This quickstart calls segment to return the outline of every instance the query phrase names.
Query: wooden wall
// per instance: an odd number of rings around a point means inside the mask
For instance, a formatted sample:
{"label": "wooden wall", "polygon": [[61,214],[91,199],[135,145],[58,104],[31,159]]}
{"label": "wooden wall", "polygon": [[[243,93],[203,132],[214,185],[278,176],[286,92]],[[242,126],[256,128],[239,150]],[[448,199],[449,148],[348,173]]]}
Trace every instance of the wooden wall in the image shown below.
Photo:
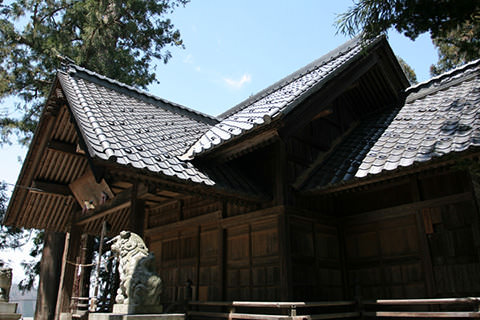
{"label": "wooden wall", "polygon": [[345,239],[345,264],[349,287],[349,292],[353,296],[355,286],[360,285],[362,296],[366,298],[418,298],[427,296],[425,276],[423,265],[421,243],[415,211],[401,213],[395,217],[382,219],[380,212],[375,218],[363,219],[359,218],[345,221],[343,232]]}
{"label": "wooden wall", "polygon": [[[200,215],[190,215],[182,220],[175,220],[180,215],[178,205],[172,204],[148,215],[149,227],[147,234],[149,248],[157,257],[157,269],[164,282],[164,301],[174,301],[183,298],[183,289],[188,278],[193,284],[193,298],[200,300],[262,300],[266,301],[279,300],[282,287],[279,236],[279,220],[282,216],[277,209],[238,213],[240,209],[247,207],[230,204],[219,207],[215,205],[202,206],[211,210],[206,210]],[[189,205],[181,209],[186,212],[190,211]]]}
{"label": "wooden wall", "polygon": [[335,224],[323,222],[295,215],[289,217],[292,280],[292,294],[291,299],[304,301],[343,300],[343,286],[338,229]]}
{"label": "wooden wall", "polygon": [[225,255],[226,261],[225,266],[226,282],[225,286],[226,290],[225,296],[226,300],[246,300],[269,301],[279,300],[281,294],[280,290],[281,286],[280,271],[280,254],[278,231],[278,217],[273,217],[251,222],[246,221],[239,225],[229,227],[225,229],[226,235],[226,250]]}
{"label": "wooden wall", "polygon": [[[164,282],[165,302],[180,299],[187,279],[192,281],[194,288],[194,298],[201,300],[241,300],[272,301],[299,300],[306,301],[351,299],[358,284],[364,298],[407,298],[461,296],[477,296],[480,292],[480,231],[477,204],[468,175],[456,172],[447,172],[442,174],[421,176],[337,196],[312,199],[307,209],[280,206],[259,210],[243,206],[211,200],[191,200],[170,204],[147,214],[147,238],[149,246],[158,258],[157,267]],[[438,187],[449,182],[445,188]]]}
{"label": "wooden wall", "polygon": [[[330,214],[339,217],[340,233],[344,243],[344,267],[347,284],[345,290],[346,295],[352,297],[355,285],[361,285],[363,296],[369,298],[401,298],[469,296],[480,294],[480,281],[478,281],[480,268],[479,255],[480,241],[477,204],[469,175],[461,171],[446,171],[444,172],[432,172],[343,194],[329,200],[333,203],[329,205],[322,204],[319,208],[331,210]],[[317,199],[315,203],[320,203],[322,199]]]}

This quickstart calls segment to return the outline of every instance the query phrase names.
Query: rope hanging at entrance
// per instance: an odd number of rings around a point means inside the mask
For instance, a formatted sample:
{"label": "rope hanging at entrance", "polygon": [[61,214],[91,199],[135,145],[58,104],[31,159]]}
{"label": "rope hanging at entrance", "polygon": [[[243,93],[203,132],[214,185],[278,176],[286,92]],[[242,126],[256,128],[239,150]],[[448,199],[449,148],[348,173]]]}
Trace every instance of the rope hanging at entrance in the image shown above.
{"label": "rope hanging at entrance", "polygon": [[[70,260],[66,260],[66,264],[67,263],[74,266],[79,267],[89,267],[96,266],[98,263],[99,262],[95,263],[85,264],[81,264],[69,261]],[[107,260],[111,260],[115,258],[115,256],[112,256],[106,259]]]}

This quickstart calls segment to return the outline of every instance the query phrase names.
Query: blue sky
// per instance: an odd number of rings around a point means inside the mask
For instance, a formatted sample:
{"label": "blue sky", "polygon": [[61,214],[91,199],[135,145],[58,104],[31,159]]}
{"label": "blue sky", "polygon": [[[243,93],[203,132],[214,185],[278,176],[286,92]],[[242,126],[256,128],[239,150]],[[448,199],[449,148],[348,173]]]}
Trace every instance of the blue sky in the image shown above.
{"label": "blue sky", "polygon": [[[347,37],[337,33],[334,24],[337,14],[344,12],[353,4],[352,0],[338,0],[334,1],[314,0],[289,1],[283,0],[243,1],[193,0],[184,7],[178,7],[171,17],[176,27],[180,29],[185,45],[185,49],[171,48],[172,57],[168,64],[158,63],[156,68],[157,78],[160,82],[149,87],[148,92],[166,99],[212,115],[217,115],[230,108],[252,95],[300,68],[347,41]],[[389,41],[395,53],[404,59],[415,71],[420,82],[429,79],[429,66],[437,60],[437,55],[427,34],[421,36],[414,42],[393,31],[389,33]],[[1,158],[0,179],[15,184],[20,168],[18,158],[23,159],[27,149],[14,145],[0,147]],[[8,107],[9,100],[3,102],[2,108]]]}
{"label": "blue sky", "polygon": [[[185,49],[171,48],[173,57],[166,65],[159,63],[156,69],[157,77],[160,83],[152,85],[148,88],[148,92],[166,99],[212,115],[217,115],[239,103],[250,96],[295,71],[345,42],[348,38],[335,32],[334,22],[337,14],[344,12],[354,3],[350,0],[327,1],[323,0],[267,0],[261,1],[245,0],[239,1],[201,0],[194,0],[186,6],[179,8],[170,16],[176,27],[180,29],[185,45]],[[429,66],[436,61],[437,56],[428,35],[423,35],[414,42],[394,32],[389,32],[389,40],[394,52],[405,60],[415,71],[420,82],[429,79]],[[17,158],[24,158],[27,149],[14,145],[0,147],[1,158],[0,179],[15,184],[20,168]],[[8,101],[4,101],[2,108],[8,106]]]}
{"label": "blue sky", "polygon": [[[158,66],[156,74],[161,84],[150,86],[149,91],[164,98],[213,115],[217,115],[278,80],[302,67],[345,42],[348,38],[335,32],[334,22],[337,14],[344,12],[353,4],[351,0],[326,1],[322,0],[300,1],[253,1],[249,0],[235,1],[194,0],[184,8],[179,8],[171,19],[180,30],[186,46],[185,50],[172,50],[173,57],[168,64]],[[415,69],[420,80],[428,80],[430,66],[436,59],[436,53],[427,34],[414,43],[401,35],[391,32],[389,38],[394,51]]]}

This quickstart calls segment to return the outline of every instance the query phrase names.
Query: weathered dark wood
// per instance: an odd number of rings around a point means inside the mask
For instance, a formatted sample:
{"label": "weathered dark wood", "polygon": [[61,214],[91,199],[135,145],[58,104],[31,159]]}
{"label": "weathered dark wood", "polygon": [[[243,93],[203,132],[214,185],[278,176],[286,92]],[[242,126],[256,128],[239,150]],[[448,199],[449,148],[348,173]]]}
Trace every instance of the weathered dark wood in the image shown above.
{"label": "weathered dark wood", "polygon": [[395,217],[399,217],[404,215],[408,215],[424,207],[429,207],[449,204],[450,203],[460,202],[472,199],[472,193],[466,192],[464,193],[451,195],[443,197],[430,200],[426,200],[393,207],[388,208],[384,208],[377,210],[352,216],[347,217],[342,219],[344,223],[351,224],[359,222],[376,220],[383,219],[389,219]]}
{"label": "weathered dark wood", "polygon": [[70,196],[73,194],[68,186],[68,185],[56,183],[55,182],[43,181],[35,180],[32,182],[31,189],[29,189],[33,192],[45,193],[62,195],[66,196]]}
{"label": "weathered dark wood", "polygon": [[[346,312],[342,313],[332,313],[328,314],[312,315],[307,316],[306,318],[310,320],[332,319],[356,318],[361,316],[362,315],[358,312]],[[302,318],[302,316],[298,316],[296,317]]]}
{"label": "weathered dark wood", "polygon": [[470,179],[469,179],[471,191],[473,196],[476,210],[476,214],[473,216],[472,227],[473,238],[475,247],[476,247],[477,255],[480,260],[480,177],[474,173],[470,173]]}
{"label": "weathered dark wood", "polygon": [[97,206],[93,211],[85,215],[80,216],[75,222],[78,225],[83,225],[106,216],[112,213],[121,209],[129,207],[131,204],[132,193],[132,189],[127,189],[114,197],[114,198],[107,201],[102,205]]}
{"label": "weathered dark wood", "polygon": [[371,317],[402,317],[423,318],[480,318],[480,312],[420,312],[396,311],[378,311],[374,312],[365,312],[364,315]]}
{"label": "weathered dark wood", "polygon": [[[300,128],[304,126],[319,114],[323,112],[329,105],[364,74],[378,62],[378,55],[374,53],[363,58],[356,62],[346,71],[340,76],[338,76],[330,81],[318,94],[308,97],[308,101],[299,106],[290,105],[288,109],[295,109],[286,121],[285,125],[280,131],[280,136],[285,137],[290,135],[297,131]],[[297,99],[297,103],[300,104],[300,99]]]}
{"label": "weathered dark wood", "polygon": [[104,179],[99,182],[97,182],[93,172],[88,170],[84,175],[69,184],[69,188],[70,188],[80,206],[83,208],[87,205],[93,205],[93,208],[104,204],[108,199],[112,199],[114,196],[110,188]]}
{"label": "weathered dark wood", "polygon": [[225,285],[226,271],[226,232],[224,228],[219,228],[218,235],[218,242],[219,246],[217,252],[218,279],[218,286],[220,291],[219,296],[220,299],[226,299]]}
{"label": "weathered dark wood", "polygon": [[[52,134],[57,118],[52,115],[43,117],[37,126],[37,131],[43,133],[34,136],[30,145],[37,147],[27,154],[25,161],[19,176],[18,181],[22,181],[26,185],[30,185],[34,178],[37,171],[45,149]],[[13,202],[11,201],[7,210],[5,224],[12,225],[18,223],[18,221],[14,221],[9,217],[18,216],[18,212],[22,206],[29,192],[27,189],[21,188],[15,188],[12,195]]]}
{"label": "weathered dark wood", "polygon": [[47,147],[48,149],[53,151],[65,153],[70,155],[81,156],[85,156],[85,153],[78,148],[77,145],[62,141],[56,140],[51,140],[50,142],[49,140]]}
{"label": "weathered dark wood", "polygon": [[[82,240],[80,258],[80,263],[84,265],[90,264],[93,258],[94,244],[94,237],[87,234],[82,234]],[[79,294],[78,292],[79,297],[88,297],[89,295],[90,281],[90,277],[92,269],[92,266],[83,266],[81,270],[80,278],[78,282],[79,284]]]}
{"label": "weathered dark wood", "polygon": [[480,305],[480,297],[468,297],[464,298],[442,298],[420,299],[387,299],[371,300],[367,300],[363,301],[364,304],[385,305],[429,305],[433,304],[444,305],[457,304],[455,305],[461,304],[465,304]]}
{"label": "weathered dark wood", "polygon": [[287,215],[288,214],[284,213],[278,216],[279,244],[280,264],[281,284],[280,282],[281,294],[281,299],[286,300],[290,299],[292,295],[292,286],[291,261],[290,231],[287,222]]}
{"label": "weathered dark wood", "polygon": [[288,200],[287,183],[286,173],[287,169],[285,143],[280,139],[275,146],[275,154],[273,155],[275,178],[273,187],[274,201],[275,205],[286,205]]}
{"label": "weathered dark wood", "polygon": [[194,225],[205,223],[205,224],[210,223],[214,223],[218,221],[221,216],[220,210],[215,212],[204,215],[180,221],[170,224],[147,229],[145,231],[145,236],[154,236],[155,234],[159,234],[170,231],[175,230]]}
{"label": "weathered dark wood", "polygon": [[[429,248],[424,221],[422,218],[422,209],[416,210],[416,217],[418,234],[421,248],[423,253],[421,256],[425,275],[425,279],[426,289],[428,296],[434,296],[435,291],[435,281],[433,271],[430,248]],[[417,175],[411,178],[412,194],[414,201],[419,202],[424,200],[421,190],[420,190],[418,177]]]}
{"label": "weathered dark wood", "polygon": [[79,254],[80,250],[81,236],[81,228],[72,225],[70,232],[66,234],[65,239],[64,250],[62,260],[62,264],[58,294],[56,306],[56,319],[59,319],[61,313],[70,312],[70,306],[71,298],[73,295],[73,291],[75,279],[75,274],[76,268],[74,264],[76,263],[76,258]]}
{"label": "weathered dark wood", "polygon": [[143,184],[135,183],[132,190],[131,195],[130,218],[130,230],[136,233],[141,236],[143,236],[145,227],[144,222],[145,224],[145,200],[141,199],[142,194],[147,193],[147,189]]}
{"label": "weathered dark wood", "polygon": [[272,129],[245,139],[233,145],[222,148],[220,151],[216,152],[215,157],[216,160],[224,161],[231,160],[241,155],[251,151],[256,147],[271,143],[277,140],[278,134],[276,130]]}
{"label": "weathered dark wood", "polygon": [[62,263],[62,256],[64,245],[65,235],[61,233],[50,232],[46,231],[44,238],[44,246],[40,266],[40,274],[35,313],[35,319],[53,320],[55,317],[55,313]]}

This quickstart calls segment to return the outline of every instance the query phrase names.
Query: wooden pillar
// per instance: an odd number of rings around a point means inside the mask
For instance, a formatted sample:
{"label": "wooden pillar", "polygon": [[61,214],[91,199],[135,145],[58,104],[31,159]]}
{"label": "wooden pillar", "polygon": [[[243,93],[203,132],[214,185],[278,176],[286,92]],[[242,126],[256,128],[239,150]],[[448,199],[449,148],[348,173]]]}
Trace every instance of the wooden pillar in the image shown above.
{"label": "wooden pillar", "polygon": [[59,286],[62,261],[62,255],[64,247],[65,234],[53,232],[45,231],[44,244],[40,266],[39,288],[38,288],[35,314],[34,319],[53,320],[55,316],[55,311]]}
{"label": "wooden pillar", "polygon": [[219,294],[216,298],[222,301],[226,299],[226,290],[225,286],[226,270],[226,230],[219,224],[218,235],[218,245],[219,245],[217,254],[218,276],[218,280],[217,278],[218,283],[217,285],[219,290]]}
{"label": "wooden pillar", "polygon": [[273,194],[274,196],[274,205],[284,205],[288,202],[287,183],[287,163],[286,148],[284,140],[279,140],[276,145],[275,150],[275,155],[273,160],[274,164],[273,167],[274,171],[273,175],[275,178]]}
{"label": "wooden pillar", "polygon": [[[83,265],[91,263],[93,258],[94,246],[94,237],[87,234],[82,234],[82,243],[81,250],[80,254],[81,258],[80,260]],[[92,269],[92,265],[87,267],[82,267],[80,275],[79,284],[79,297],[88,297],[89,295],[90,281],[90,277]]]}
{"label": "wooden pillar", "polygon": [[62,263],[61,273],[57,300],[56,313],[56,319],[59,319],[60,314],[63,313],[70,312],[70,306],[74,285],[76,268],[74,264],[77,260],[76,257],[80,254],[81,234],[81,228],[77,226],[72,226],[70,232],[66,234]]}
{"label": "wooden pillar", "polygon": [[145,219],[145,202],[143,199],[139,199],[138,196],[140,189],[143,185],[135,182],[132,193],[131,205],[130,216],[130,230],[138,235],[143,238]]}
{"label": "wooden pillar", "polygon": [[[420,247],[422,252],[421,257],[424,270],[426,292],[429,297],[434,297],[436,292],[434,275],[430,249],[426,233],[425,232],[425,227],[423,215],[425,211],[429,209],[425,208],[421,210],[417,210],[415,214],[418,234],[420,243]],[[413,176],[410,181],[412,189],[412,198],[413,202],[419,202],[424,200],[423,194],[419,184],[418,176]]]}
{"label": "wooden pillar", "polygon": [[472,230],[474,245],[476,249],[478,258],[480,258],[480,175],[475,172],[470,172],[470,181],[471,185],[470,186],[474,201],[476,212],[473,216],[472,226]]}
{"label": "wooden pillar", "polygon": [[292,274],[291,270],[292,268],[291,255],[291,251],[290,234],[288,220],[286,211],[285,213],[280,214],[278,218],[279,247],[280,253],[280,278],[281,296],[279,297],[281,301],[289,301],[293,297]]}

